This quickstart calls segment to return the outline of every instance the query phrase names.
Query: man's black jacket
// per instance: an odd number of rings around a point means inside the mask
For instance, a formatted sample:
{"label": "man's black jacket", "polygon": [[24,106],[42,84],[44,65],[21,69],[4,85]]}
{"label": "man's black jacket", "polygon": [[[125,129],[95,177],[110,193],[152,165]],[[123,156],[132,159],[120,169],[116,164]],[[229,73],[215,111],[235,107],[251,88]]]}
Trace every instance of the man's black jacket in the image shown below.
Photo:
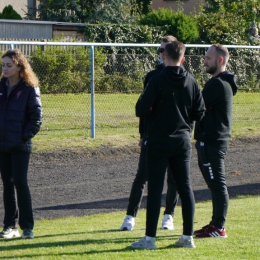
{"label": "man's black jacket", "polygon": [[136,116],[141,117],[145,116],[148,120],[148,126],[145,135],[145,139],[148,143],[156,145],[158,147],[177,151],[182,150],[186,150],[191,148],[190,139],[192,130],[193,120],[198,121],[203,117],[205,110],[204,103],[201,92],[195,79],[186,71],[182,67],[176,66],[167,66],[159,74],[152,77],[136,104]]}
{"label": "man's black jacket", "polygon": [[195,128],[194,139],[201,141],[213,146],[226,148],[230,139],[231,135],[232,121],[232,109],[233,97],[237,91],[236,79],[234,75],[226,71],[225,71],[210,79],[206,84],[202,92],[206,108],[206,112],[205,115],[201,121],[196,123]]}
{"label": "man's black jacket", "polygon": [[[144,81],[144,90],[146,86],[151,78],[155,75],[159,74],[162,70],[164,67],[164,65],[162,64],[160,64],[155,67],[157,68],[153,70],[147,73],[147,74]],[[139,128],[140,138],[142,139],[144,136],[146,129],[147,122],[146,117],[140,117],[139,124]]]}

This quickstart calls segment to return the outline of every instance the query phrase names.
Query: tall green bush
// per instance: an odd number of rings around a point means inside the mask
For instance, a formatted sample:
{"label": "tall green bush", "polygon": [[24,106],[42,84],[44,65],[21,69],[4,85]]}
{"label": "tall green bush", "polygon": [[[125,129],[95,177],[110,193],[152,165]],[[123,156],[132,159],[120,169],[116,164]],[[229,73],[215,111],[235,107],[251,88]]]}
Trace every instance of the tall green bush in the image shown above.
{"label": "tall green bush", "polygon": [[157,27],[155,26],[166,26],[166,31],[165,33],[169,35],[173,35],[185,43],[190,43],[194,42],[198,39],[199,35],[198,29],[195,21],[192,16],[189,16],[180,11],[175,12],[171,9],[163,8],[158,9],[160,10],[155,10],[147,14],[142,16],[139,21],[139,24],[144,25]]}

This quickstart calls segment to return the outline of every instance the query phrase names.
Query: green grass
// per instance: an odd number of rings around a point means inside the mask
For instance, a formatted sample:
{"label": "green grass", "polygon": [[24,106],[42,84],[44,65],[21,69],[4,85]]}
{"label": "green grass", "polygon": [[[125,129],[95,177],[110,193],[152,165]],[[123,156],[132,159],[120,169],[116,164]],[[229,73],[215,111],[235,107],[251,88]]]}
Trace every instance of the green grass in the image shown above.
{"label": "green grass", "polygon": [[69,94],[61,95],[42,95],[42,100],[44,117],[41,130],[34,139],[34,151],[46,151],[60,149],[96,148],[101,145],[118,146],[122,146],[126,144],[130,144],[137,143],[139,138],[138,129],[138,118],[135,117],[135,104],[140,94],[95,94],[95,111],[96,139],[91,138],[91,115],[90,94]]}
{"label": "green grass", "polygon": [[[34,151],[45,151],[59,149],[96,148],[101,145],[120,146],[137,144],[139,138],[138,129],[138,118],[135,117],[135,104],[140,94],[95,94],[95,124],[96,126],[95,139],[91,139],[91,129],[90,124],[91,120],[90,99],[90,94],[84,94],[76,94],[42,95],[42,99],[44,116],[41,130],[34,139]],[[233,137],[247,137],[260,136],[260,93],[256,93],[238,92],[234,99],[233,114]]]}
{"label": "green grass", "polygon": [[233,129],[232,133],[233,137],[244,136],[249,137],[256,136],[260,136],[260,112],[259,114],[260,108],[260,93],[237,92],[239,93],[234,97],[233,114]]}
{"label": "green grass", "polygon": [[[131,232],[120,232],[119,229],[126,212],[118,212],[80,217],[73,217],[51,220],[46,220],[36,221],[34,231],[35,235],[35,239],[31,240],[13,239],[9,240],[0,240],[0,259],[79,259],[133,259],[137,260],[150,259],[195,259],[206,260],[210,259],[241,260],[252,260],[260,258],[259,234],[259,214],[260,196],[254,196],[252,197],[240,197],[230,200],[230,206],[226,225],[228,237],[227,239],[195,239],[196,249],[189,249],[177,248],[173,246],[174,243],[182,233],[181,207],[177,206],[174,220],[175,224],[175,231],[166,231],[160,230],[158,225],[157,240],[156,244],[159,249],[155,251],[143,250],[133,250],[128,246],[133,242],[140,239],[144,235],[145,229],[145,211],[141,209],[136,220],[136,228]],[[211,211],[211,202],[205,202],[196,204],[195,225],[195,230],[209,222]],[[158,224],[161,225],[161,217]]]}

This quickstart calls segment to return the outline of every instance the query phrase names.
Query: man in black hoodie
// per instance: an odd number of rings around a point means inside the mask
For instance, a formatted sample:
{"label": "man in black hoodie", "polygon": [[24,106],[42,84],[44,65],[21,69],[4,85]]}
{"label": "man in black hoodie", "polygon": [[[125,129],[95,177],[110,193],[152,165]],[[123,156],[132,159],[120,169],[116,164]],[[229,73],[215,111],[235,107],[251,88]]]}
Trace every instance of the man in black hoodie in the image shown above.
{"label": "man in black hoodie", "polygon": [[144,139],[145,141],[143,145],[147,146],[148,195],[147,202],[146,231],[145,237],[131,245],[133,248],[156,249],[155,242],[156,233],[161,204],[161,196],[163,188],[165,173],[168,164],[171,169],[182,203],[183,229],[183,234],[175,244],[177,246],[195,248],[192,237],[193,231],[194,210],[195,206],[194,197],[190,182],[191,134],[192,130],[193,120],[200,120],[204,114],[205,110],[204,102],[199,88],[194,78],[180,66],[184,61],[185,46],[182,42],[176,41],[166,44],[162,57],[165,67],[161,73],[152,77],[138,101],[136,105],[136,116],[140,117],[145,116],[149,117],[148,127]]}
{"label": "man in black hoodie", "polygon": [[[120,228],[121,231],[130,231],[134,228],[135,224],[135,218],[137,214],[140,207],[144,189],[146,184],[147,179],[146,162],[146,146],[143,145],[144,137],[146,130],[147,121],[145,117],[140,117],[139,126],[140,139],[139,144],[141,148],[137,172],[134,180],[132,186],[131,190],[125,218]],[[162,222],[162,229],[169,230],[174,230],[173,218],[175,206],[177,205],[178,199],[178,195],[176,187],[175,182],[169,168],[167,170],[167,184],[166,205]],[[147,74],[144,81],[144,89],[152,77],[160,73],[164,67],[161,57],[163,51],[166,44],[173,41],[177,41],[177,38],[171,35],[169,35],[162,38],[160,48],[158,49],[158,53],[160,57],[160,64],[156,68],[156,69],[149,72]]]}
{"label": "man in black hoodie", "polygon": [[227,151],[229,141],[231,136],[232,116],[232,109],[233,97],[237,91],[237,87],[234,75],[226,71],[226,65],[229,58],[229,54],[227,48],[218,44],[210,46],[206,54],[204,63],[206,67],[206,72],[213,76],[206,84],[202,92],[206,108],[205,116],[201,121],[196,123],[194,138],[197,140],[196,145],[198,156],[198,163],[203,176],[211,192],[212,198],[213,214],[211,222],[209,224],[194,232],[197,238],[205,238],[209,237],[226,238],[226,232],[224,227],[228,208],[229,197],[226,184],[224,158]]}

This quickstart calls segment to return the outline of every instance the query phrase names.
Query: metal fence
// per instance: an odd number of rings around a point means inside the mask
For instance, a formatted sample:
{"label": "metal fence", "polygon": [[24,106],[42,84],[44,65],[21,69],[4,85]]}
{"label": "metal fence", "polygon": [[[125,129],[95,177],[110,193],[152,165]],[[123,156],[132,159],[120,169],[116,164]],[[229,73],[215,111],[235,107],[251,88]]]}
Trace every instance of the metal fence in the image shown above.
{"label": "metal fence", "polygon": [[[160,44],[117,44],[61,42],[46,42],[0,41],[0,48],[2,52],[10,48],[18,48],[25,52],[40,80],[44,117],[40,135],[64,135],[66,139],[71,139],[75,136],[94,137],[104,130],[108,133],[121,133],[138,134],[138,120],[135,116],[135,104],[143,88],[143,81],[147,72],[153,69],[158,61],[156,49]],[[234,128],[260,128],[259,104],[260,98],[259,70],[260,66],[259,46],[228,46],[231,56],[227,69],[237,75],[240,90],[234,99],[234,109],[233,124]],[[201,87],[209,78],[204,69],[204,54],[209,45],[186,45],[187,49],[185,62],[183,66],[194,75]]]}

